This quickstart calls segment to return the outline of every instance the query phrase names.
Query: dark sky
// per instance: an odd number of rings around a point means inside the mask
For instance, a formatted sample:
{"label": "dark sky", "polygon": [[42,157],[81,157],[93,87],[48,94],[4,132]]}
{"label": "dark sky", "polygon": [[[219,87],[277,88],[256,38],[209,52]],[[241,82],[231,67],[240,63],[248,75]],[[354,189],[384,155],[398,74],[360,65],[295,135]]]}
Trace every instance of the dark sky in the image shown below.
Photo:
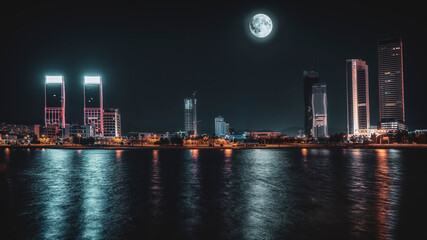
{"label": "dark sky", "polygon": [[[183,129],[183,99],[197,89],[200,133],[212,134],[214,126],[214,117],[221,114],[235,129],[264,129],[279,130],[291,127],[302,127],[304,114],[302,71],[308,69],[319,71],[321,80],[328,83],[328,96],[329,128],[346,129],[345,78],[345,60],[349,58],[361,58],[369,64],[371,111],[371,124],[376,125],[378,118],[378,86],[376,45],[378,39],[397,36],[403,37],[406,113],[410,129],[427,127],[427,113],[423,104],[427,103],[425,69],[427,63],[424,33],[426,25],[421,6],[385,2],[336,3],[323,1],[253,1],[201,1],[197,3],[183,2],[143,1],[91,2],[83,1],[40,3],[26,3],[21,1],[8,8],[3,7],[0,14],[0,121],[34,124],[43,122],[44,94],[44,76],[48,74],[63,74],[66,81],[66,121],[83,123],[83,75],[98,74],[103,78],[104,106],[121,108],[123,131],[175,131]],[[267,41],[258,42],[248,34],[248,18],[260,11],[272,17],[274,28],[272,35]]]}

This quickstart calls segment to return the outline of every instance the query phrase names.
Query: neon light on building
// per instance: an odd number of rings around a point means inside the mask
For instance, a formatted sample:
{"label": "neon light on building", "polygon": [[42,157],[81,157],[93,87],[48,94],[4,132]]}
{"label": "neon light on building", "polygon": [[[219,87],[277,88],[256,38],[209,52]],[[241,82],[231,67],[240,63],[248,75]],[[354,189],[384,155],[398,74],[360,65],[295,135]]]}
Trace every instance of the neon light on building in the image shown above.
{"label": "neon light on building", "polygon": [[102,81],[100,76],[85,76],[84,79],[84,121],[84,125],[92,125],[95,130],[95,134],[97,137],[101,137],[104,135],[103,126],[103,102],[102,85]]}
{"label": "neon light on building", "polygon": [[65,84],[62,76],[45,76],[45,112],[44,116],[45,120],[45,127],[52,126],[56,126],[65,127]]}

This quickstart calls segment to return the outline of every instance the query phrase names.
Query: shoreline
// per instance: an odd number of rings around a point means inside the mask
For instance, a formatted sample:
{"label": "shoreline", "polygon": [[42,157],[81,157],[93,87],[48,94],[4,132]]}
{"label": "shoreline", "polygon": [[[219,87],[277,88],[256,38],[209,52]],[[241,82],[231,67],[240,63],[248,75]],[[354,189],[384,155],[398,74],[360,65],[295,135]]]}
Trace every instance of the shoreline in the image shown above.
{"label": "shoreline", "polygon": [[278,145],[274,144],[262,145],[230,146],[199,146],[195,145],[185,146],[159,146],[155,145],[135,146],[114,146],[104,145],[92,146],[64,145],[41,145],[22,145],[18,146],[10,145],[0,145],[0,149],[4,149],[8,148],[13,149],[58,149],[81,150],[87,149],[110,150],[140,150],[147,149],[151,150],[162,149],[301,149],[305,148],[322,149],[418,149],[427,148],[427,144],[284,144]]}

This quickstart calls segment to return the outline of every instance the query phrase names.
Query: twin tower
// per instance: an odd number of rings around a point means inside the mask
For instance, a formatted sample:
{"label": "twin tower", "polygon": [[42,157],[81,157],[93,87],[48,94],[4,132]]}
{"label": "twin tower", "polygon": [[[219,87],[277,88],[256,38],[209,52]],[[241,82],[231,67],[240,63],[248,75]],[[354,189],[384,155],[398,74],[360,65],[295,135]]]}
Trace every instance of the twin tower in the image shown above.
{"label": "twin tower", "polygon": [[[103,102],[102,81],[100,76],[84,76],[84,125],[90,125],[94,127],[96,137],[97,136],[104,136]],[[46,76],[45,83],[45,127],[54,126],[65,128],[65,84],[63,76]]]}

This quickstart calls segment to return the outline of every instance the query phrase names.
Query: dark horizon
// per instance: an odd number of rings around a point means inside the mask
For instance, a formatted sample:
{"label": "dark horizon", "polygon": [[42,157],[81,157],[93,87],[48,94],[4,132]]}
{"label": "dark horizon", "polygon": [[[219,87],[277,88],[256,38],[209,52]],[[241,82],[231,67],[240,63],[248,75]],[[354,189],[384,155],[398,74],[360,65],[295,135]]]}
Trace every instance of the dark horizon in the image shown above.
{"label": "dark horizon", "polygon": [[[427,101],[426,82],[422,80],[423,67],[427,62],[424,56],[426,49],[420,29],[426,24],[421,13],[409,6],[382,5],[339,3],[324,4],[316,2],[286,3],[282,1],[263,3],[237,1],[232,3],[223,1],[205,5],[186,3],[179,4],[122,2],[118,5],[106,2],[98,3],[87,3],[77,1],[75,5],[65,3],[29,3],[23,8],[16,3],[8,12],[0,15],[0,27],[5,37],[0,40],[0,82],[3,90],[0,96],[0,122],[36,124],[43,124],[44,94],[44,75],[60,74],[64,76],[66,94],[66,123],[83,123],[83,76],[87,74],[99,74],[103,80],[104,108],[115,107],[121,109],[123,133],[134,131],[162,132],[184,130],[184,116],[183,99],[197,90],[198,104],[199,133],[213,133],[214,117],[220,115],[235,129],[265,129],[278,130],[304,126],[303,70],[313,70],[319,73],[320,82],[327,82],[329,129],[346,129],[345,60],[355,58],[365,60],[369,67],[371,125],[376,125],[379,120],[377,58],[377,40],[401,36],[403,44],[406,119],[410,129],[426,128],[427,112],[417,110],[419,105]],[[264,12],[273,19],[273,34],[267,41],[257,42],[248,34],[247,19],[257,12]]]}

